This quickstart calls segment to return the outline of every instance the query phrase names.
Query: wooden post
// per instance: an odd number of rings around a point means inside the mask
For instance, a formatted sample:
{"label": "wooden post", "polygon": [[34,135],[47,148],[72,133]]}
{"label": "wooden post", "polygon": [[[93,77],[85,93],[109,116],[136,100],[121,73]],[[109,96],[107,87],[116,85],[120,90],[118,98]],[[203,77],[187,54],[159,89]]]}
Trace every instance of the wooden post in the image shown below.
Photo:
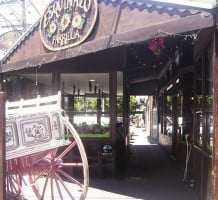
{"label": "wooden post", "polygon": [[[114,159],[116,159],[116,146],[115,148],[116,142],[116,130],[117,112],[117,108],[116,104],[117,100],[117,72],[114,70],[110,72],[109,78],[110,92],[109,97],[110,95],[110,123],[111,137],[113,145],[114,151]],[[112,173],[114,176],[115,172],[116,160],[112,165]]]}
{"label": "wooden post", "polygon": [[1,92],[0,95],[0,200],[4,200],[6,199],[5,184],[5,133],[4,135],[5,131],[5,93]]}
{"label": "wooden post", "polygon": [[218,78],[217,80],[218,74],[218,33],[216,30],[214,35],[213,52],[213,85],[214,89],[213,106],[214,127],[214,138],[212,156],[212,175],[211,179],[212,189],[212,199],[214,200],[218,200],[218,192],[217,194],[218,188]]}
{"label": "wooden post", "polygon": [[53,94],[55,94],[61,89],[60,86],[61,88],[60,79],[60,73],[56,72],[53,72],[52,75],[52,90]]}
{"label": "wooden post", "polygon": [[177,95],[175,96],[173,96],[173,128],[172,143],[172,155],[174,155],[175,157],[176,153],[177,144],[178,136],[178,99]]}

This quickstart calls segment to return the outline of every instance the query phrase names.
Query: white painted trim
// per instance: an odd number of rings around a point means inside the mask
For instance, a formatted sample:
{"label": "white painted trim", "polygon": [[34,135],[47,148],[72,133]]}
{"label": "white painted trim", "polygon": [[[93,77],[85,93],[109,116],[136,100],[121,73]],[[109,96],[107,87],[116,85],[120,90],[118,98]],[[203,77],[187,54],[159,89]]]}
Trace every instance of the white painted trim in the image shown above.
{"label": "white painted trim", "polygon": [[153,1],[167,3],[182,5],[187,6],[202,8],[207,9],[212,9],[216,7],[217,5],[215,1],[213,2],[202,2],[187,0],[175,0],[177,1],[173,0],[150,0]]}

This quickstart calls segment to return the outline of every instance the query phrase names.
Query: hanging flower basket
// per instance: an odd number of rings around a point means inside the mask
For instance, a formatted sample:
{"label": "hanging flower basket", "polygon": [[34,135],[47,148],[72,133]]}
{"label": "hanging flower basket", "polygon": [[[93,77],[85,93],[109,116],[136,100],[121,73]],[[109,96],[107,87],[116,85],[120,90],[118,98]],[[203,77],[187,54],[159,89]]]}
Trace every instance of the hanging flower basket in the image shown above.
{"label": "hanging flower basket", "polygon": [[148,48],[155,54],[153,55],[160,56],[161,53],[164,48],[165,48],[164,39],[162,36],[161,38],[159,38],[151,39],[148,44]]}

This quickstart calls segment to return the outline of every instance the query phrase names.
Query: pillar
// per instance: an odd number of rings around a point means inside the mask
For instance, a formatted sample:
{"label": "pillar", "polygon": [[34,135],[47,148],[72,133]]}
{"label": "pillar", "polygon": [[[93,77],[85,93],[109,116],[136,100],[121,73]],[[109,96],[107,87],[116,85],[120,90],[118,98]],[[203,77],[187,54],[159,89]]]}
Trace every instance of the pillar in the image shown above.
{"label": "pillar", "polygon": [[213,85],[214,91],[213,108],[214,126],[214,138],[212,156],[212,172],[211,176],[212,188],[212,199],[214,200],[218,200],[218,192],[217,194],[218,188],[218,78],[217,80],[218,74],[218,32],[216,31],[215,31],[213,47]]}
{"label": "pillar", "polygon": [[60,85],[60,81],[61,77],[60,79],[60,73],[58,72],[53,72],[52,75],[52,90],[53,94],[57,94],[57,93],[60,89],[61,83]]}
{"label": "pillar", "polygon": [[1,91],[0,96],[0,199],[2,200],[6,199],[5,184],[5,133],[4,135],[5,131],[5,93],[2,93]]}

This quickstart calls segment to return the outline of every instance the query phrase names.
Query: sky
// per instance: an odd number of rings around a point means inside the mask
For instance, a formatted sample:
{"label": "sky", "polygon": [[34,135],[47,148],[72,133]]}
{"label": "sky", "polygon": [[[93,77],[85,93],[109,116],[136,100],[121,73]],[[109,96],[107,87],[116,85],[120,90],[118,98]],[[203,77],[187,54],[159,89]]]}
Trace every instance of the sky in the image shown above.
{"label": "sky", "polygon": [[[32,25],[42,16],[44,11],[46,7],[50,2],[50,0],[24,0],[26,1],[18,0],[0,0],[0,59],[2,59],[6,53],[12,46],[28,28]],[[25,4],[21,3],[25,1]]]}
{"label": "sky", "polygon": [[0,0],[0,35],[8,31],[9,30],[21,30],[25,28],[26,27],[22,25],[25,23],[27,27],[33,24],[40,18],[44,11],[46,6],[50,1],[48,0],[25,0],[25,7],[23,4],[21,0]]}
{"label": "sky", "polygon": [[211,9],[215,7],[216,7],[216,0],[152,0],[150,1],[155,1],[167,3],[171,3],[175,4],[188,6],[202,8],[207,9]]}
{"label": "sky", "polygon": [[[50,0],[0,0],[0,35],[6,32],[10,29],[14,30],[21,29],[23,28],[22,24],[24,23],[27,24],[27,27],[34,23],[35,21],[41,17],[45,9],[46,5],[52,1]],[[174,3],[183,5],[188,4],[195,6],[201,7],[205,6],[206,7],[212,6],[216,4],[216,0],[163,0],[150,0],[151,1],[156,1]],[[22,2],[25,2],[25,6],[24,6]],[[144,0],[144,1],[148,1],[148,0]],[[25,18],[24,16],[25,13]]]}

